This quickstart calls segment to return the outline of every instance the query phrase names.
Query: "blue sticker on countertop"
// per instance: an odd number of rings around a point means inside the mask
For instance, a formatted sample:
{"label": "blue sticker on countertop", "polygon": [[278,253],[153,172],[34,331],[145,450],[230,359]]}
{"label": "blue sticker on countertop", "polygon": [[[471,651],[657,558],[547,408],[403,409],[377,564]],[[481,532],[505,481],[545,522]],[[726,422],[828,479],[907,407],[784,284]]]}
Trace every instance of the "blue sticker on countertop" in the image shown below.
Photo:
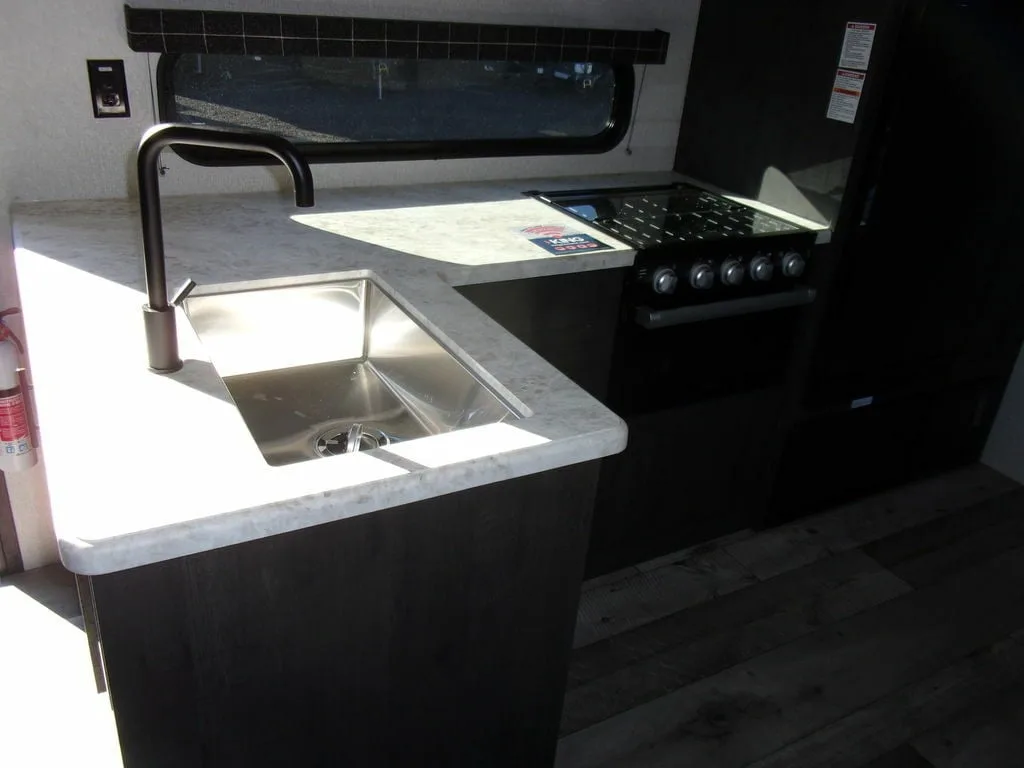
{"label": "blue sticker on countertop", "polygon": [[555,255],[566,255],[607,250],[611,250],[610,246],[588,235],[576,234],[564,234],[557,237],[530,238],[531,242]]}

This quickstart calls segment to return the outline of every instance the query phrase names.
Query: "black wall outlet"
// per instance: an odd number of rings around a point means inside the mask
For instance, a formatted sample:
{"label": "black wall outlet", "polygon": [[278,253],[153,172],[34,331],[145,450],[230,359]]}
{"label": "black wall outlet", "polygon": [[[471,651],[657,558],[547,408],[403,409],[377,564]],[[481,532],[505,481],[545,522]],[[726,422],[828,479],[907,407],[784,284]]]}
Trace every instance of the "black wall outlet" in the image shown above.
{"label": "black wall outlet", "polygon": [[87,64],[94,116],[98,118],[121,117],[130,117],[130,110],[123,60],[87,60]]}

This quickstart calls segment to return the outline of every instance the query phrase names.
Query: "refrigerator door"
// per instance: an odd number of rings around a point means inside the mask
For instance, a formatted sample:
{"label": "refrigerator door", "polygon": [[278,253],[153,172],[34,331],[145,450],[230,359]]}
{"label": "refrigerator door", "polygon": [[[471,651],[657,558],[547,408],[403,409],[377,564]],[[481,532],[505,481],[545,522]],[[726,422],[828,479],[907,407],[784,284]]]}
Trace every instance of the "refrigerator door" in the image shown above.
{"label": "refrigerator door", "polygon": [[[679,172],[822,223],[833,223],[844,191],[859,131],[866,120],[866,99],[874,83],[883,77],[897,27],[896,14],[903,1],[885,0],[771,0],[763,3],[746,0],[716,0],[702,3],[688,83],[675,164]],[[843,67],[863,76],[864,95],[853,123],[828,117],[838,70]],[[871,43],[871,54],[865,70],[854,67],[865,62],[843,57],[844,43],[863,53],[865,43]],[[865,36],[866,25],[877,26]]]}
{"label": "refrigerator door", "polygon": [[1024,22],[1020,5],[992,0],[930,0],[906,33],[887,86],[880,129],[874,137],[875,172],[858,201],[860,223],[850,227],[843,238],[840,270],[827,297],[827,312],[817,347],[811,400],[831,401],[930,386],[937,381],[1007,373],[1024,338],[1024,250],[1021,245],[1021,222],[1024,215],[1024,67]]}

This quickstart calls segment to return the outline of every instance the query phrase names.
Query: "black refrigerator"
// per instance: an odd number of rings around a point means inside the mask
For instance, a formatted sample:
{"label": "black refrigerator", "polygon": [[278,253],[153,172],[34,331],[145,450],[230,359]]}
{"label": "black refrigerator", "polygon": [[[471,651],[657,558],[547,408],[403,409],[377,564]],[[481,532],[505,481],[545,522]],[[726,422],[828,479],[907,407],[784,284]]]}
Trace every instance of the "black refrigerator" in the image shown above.
{"label": "black refrigerator", "polygon": [[864,494],[978,459],[1024,336],[1024,254],[1020,223],[1024,207],[1024,4],[995,0],[703,0],[676,159],[676,170],[830,225],[833,241],[820,252],[812,276],[821,298],[806,316],[777,463],[771,522],[779,522]]}

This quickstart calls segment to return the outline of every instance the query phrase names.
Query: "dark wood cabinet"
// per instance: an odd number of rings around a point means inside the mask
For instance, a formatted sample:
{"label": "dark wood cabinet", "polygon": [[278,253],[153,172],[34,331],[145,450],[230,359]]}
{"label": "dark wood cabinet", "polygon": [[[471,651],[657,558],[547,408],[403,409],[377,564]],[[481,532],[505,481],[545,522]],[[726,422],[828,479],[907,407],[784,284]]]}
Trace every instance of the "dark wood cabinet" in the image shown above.
{"label": "dark wood cabinet", "polygon": [[597,462],[590,462],[165,562],[92,578],[110,693],[126,768],[191,768],[195,766],[398,766],[546,766],[553,762],[596,481]]}
{"label": "dark wood cabinet", "polygon": [[586,570],[588,577],[603,574],[691,545],[762,523],[771,484],[776,431],[784,395],[781,388],[746,392],[703,401],[687,406],[631,417],[629,443],[624,453],[603,459]]}
{"label": "dark wood cabinet", "polygon": [[460,293],[598,400],[606,402],[616,328],[626,269],[602,270],[457,287]]}

